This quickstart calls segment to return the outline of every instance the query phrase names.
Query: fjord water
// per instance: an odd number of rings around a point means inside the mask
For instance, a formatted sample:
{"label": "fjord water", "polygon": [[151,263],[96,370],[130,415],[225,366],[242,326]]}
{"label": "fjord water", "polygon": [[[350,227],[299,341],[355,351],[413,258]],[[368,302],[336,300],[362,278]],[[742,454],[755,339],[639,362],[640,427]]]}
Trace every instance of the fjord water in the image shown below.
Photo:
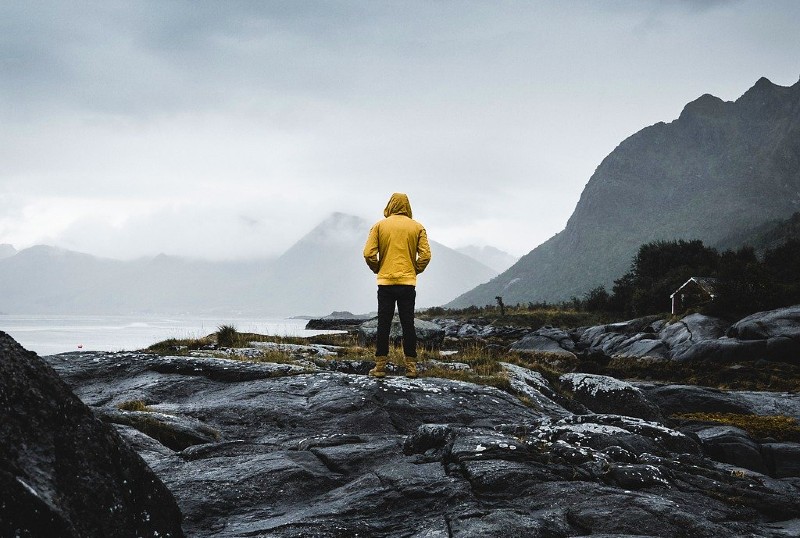
{"label": "fjord water", "polygon": [[200,317],[184,316],[80,316],[58,315],[0,315],[0,330],[8,333],[24,347],[43,356],[72,351],[114,351],[143,349],[156,342],[171,338],[197,338],[215,332],[220,325],[234,325],[238,331],[281,336],[311,336],[329,331],[308,331],[304,330],[306,319]]}

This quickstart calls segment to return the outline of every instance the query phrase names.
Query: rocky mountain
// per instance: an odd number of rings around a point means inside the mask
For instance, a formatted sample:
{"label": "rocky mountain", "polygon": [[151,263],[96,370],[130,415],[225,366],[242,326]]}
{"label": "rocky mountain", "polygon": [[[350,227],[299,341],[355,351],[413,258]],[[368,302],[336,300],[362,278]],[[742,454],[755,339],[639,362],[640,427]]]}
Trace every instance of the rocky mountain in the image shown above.
{"label": "rocky mountain", "polygon": [[657,240],[698,239],[712,245],[775,219],[785,219],[800,209],[800,82],[785,88],[763,78],[733,103],[707,94],[686,105],[676,121],[652,125],[627,138],[601,162],[586,186],[564,230],[533,250],[501,275],[452,301],[448,307],[493,304],[495,296],[503,296],[507,304],[535,301],[558,301],[581,295],[597,285],[609,286],[628,269],[640,244]]}
{"label": "rocky mountain", "polygon": [[[377,307],[375,278],[364,262],[363,249],[371,223],[358,217],[335,212],[312,230],[275,261],[270,274],[261,284],[255,295],[262,304],[274,311],[298,314],[320,314],[343,309],[357,313],[374,311]],[[496,275],[495,271],[471,258],[430,239],[433,260],[417,282],[417,307],[423,307],[443,304],[476,285]]]}
{"label": "rocky mountain", "polygon": [[503,272],[513,265],[519,258],[516,257],[506,252],[491,246],[480,246],[470,245],[468,246],[455,249],[456,251],[466,255],[478,261],[499,273]]}
{"label": "rocky mountain", "polygon": [[[95,314],[140,313],[197,313],[232,312],[257,315],[287,316],[303,314],[321,315],[336,310],[364,313],[376,310],[376,279],[364,263],[362,253],[370,223],[357,217],[336,213],[327,218],[277,259],[230,262],[211,262],[164,255],[130,261],[106,259],[48,246],[35,246],[0,259],[0,309],[10,314],[69,313]],[[495,271],[466,256],[431,240],[433,262],[418,281],[418,305],[422,307],[442,304],[496,275]]]}

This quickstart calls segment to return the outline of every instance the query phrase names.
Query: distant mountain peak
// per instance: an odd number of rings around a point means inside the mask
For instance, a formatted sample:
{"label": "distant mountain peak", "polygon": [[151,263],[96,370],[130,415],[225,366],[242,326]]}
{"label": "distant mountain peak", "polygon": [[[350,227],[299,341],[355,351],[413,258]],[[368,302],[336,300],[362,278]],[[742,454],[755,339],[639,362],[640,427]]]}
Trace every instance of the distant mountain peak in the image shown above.
{"label": "distant mountain peak", "polygon": [[705,94],[686,105],[680,115],[679,119],[685,119],[691,116],[718,116],[724,113],[726,107],[732,103],[724,101],[718,97],[709,94]]}

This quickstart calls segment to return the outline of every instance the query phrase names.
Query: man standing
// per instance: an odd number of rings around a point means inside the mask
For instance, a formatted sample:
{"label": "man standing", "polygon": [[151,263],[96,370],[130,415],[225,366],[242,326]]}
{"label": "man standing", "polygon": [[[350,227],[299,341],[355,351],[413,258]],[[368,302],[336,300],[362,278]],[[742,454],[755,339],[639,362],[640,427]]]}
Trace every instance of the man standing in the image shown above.
{"label": "man standing", "polygon": [[400,319],[407,377],[417,377],[416,364],[416,338],[414,319],[416,275],[424,271],[430,260],[431,254],[425,228],[419,223],[412,219],[412,210],[407,196],[402,193],[393,193],[384,211],[385,218],[371,228],[364,250],[364,257],[368,266],[377,275],[378,291],[378,320],[376,350],[376,365],[368,374],[372,376],[384,377],[389,348],[389,336],[396,303]]}

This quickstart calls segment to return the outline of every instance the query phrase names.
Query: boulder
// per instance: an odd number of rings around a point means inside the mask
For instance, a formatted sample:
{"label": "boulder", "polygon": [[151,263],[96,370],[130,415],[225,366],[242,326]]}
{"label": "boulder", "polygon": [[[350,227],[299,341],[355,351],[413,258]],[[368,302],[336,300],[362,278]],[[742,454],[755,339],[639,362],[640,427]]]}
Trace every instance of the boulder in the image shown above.
{"label": "boulder", "polygon": [[729,324],[721,319],[696,313],[687,316],[676,322],[667,325],[660,331],[659,336],[669,349],[670,357],[675,358],[684,354],[691,347],[700,342],[717,339],[724,335]]}
{"label": "boulder", "polygon": [[[425,349],[434,350],[440,348],[444,340],[445,332],[443,328],[434,323],[415,318],[414,323],[418,346]],[[363,323],[359,326],[358,333],[358,338],[359,344],[363,347],[369,347],[375,344],[377,333],[377,318]],[[397,346],[402,338],[402,328],[400,324],[399,317],[395,316],[392,321],[390,332],[390,341]]]}
{"label": "boulder", "polygon": [[721,362],[752,361],[766,358],[767,342],[763,340],[744,341],[732,338],[722,337],[723,338],[705,340],[671,350],[673,360],[680,361],[692,361],[709,360]]}
{"label": "boulder", "polygon": [[680,431],[690,431],[698,436],[702,442],[704,452],[710,457],[718,461],[755,471],[764,474],[768,474],[768,469],[762,457],[759,445],[742,429],[727,425],[717,425],[699,424],[693,427],[682,427]]}
{"label": "boulder", "polygon": [[526,353],[545,352],[572,358],[576,357],[574,353],[575,347],[574,343],[568,333],[560,329],[546,326],[534,331],[516,342],[510,348],[510,350],[522,353]]}
{"label": "boulder", "polygon": [[789,338],[795,340],[800,340],[800,304],[794,306],[753,314],[744,318],[733,325],[728,332],[728,336],[744,340],[764,340],[777,337]]}
{"label": "boulder", "polygon": [[562,387],[573,392],[575,400],[582,404],[595,413],[610,413],[640,418],[653,421],[663,421],[663,417],[657,407],[645,397],[641,390],[628,383],[608,376],[580,373],[570,373],[560,376]]}
{"label": "boulder", "polygon": [[749,414],[753,413],[752,406],[743,398],[734,394],[715,389],[688,385],[667,385],[665,386],[651,386],[642,388],[647,399],[657,405],[665,416],[683,413],[726,413]]}
{"label": "boulder", "polygon": [[760,448],[761,454],[769,475],[777,478],[796,477],[800,477],[800,444],[784,442],[785,443],[763,443]]}
{"label": "boulder", "polygon": [[0,332],[0,406],[3,410],[3,418],[0,422],[0,536],[119,537],[151,536],[183,537],[180,511],[171,493],[138,455],[119,436],[112,427],[98,420],[87,406],[79,400],[51,368],[35,354],[24,350],[7,334]]}

